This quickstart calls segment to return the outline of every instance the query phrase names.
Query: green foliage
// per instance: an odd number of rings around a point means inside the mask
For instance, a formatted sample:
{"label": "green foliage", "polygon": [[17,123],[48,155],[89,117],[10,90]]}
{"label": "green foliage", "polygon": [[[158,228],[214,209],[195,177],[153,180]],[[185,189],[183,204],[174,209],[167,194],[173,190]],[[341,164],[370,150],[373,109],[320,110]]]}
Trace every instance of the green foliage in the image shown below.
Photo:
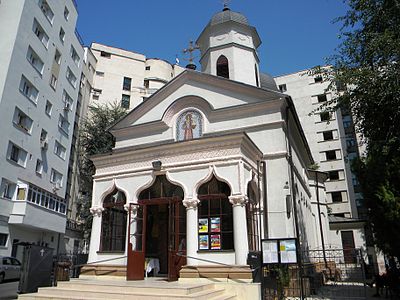
{"label": "green foliage", "polygon": [[332,103],[328,103],[321,109],[335,110],[339,107],[344,108],[349,108],[354,116],[356,128],[367,144],[367,150],[366,157],[353,163],[353,167],[357,175],[361,185],[365,202],[369,210],[369,215],[377,245],[381,249],[387,254],[400,257],[400,241],[396,238],[400,229],[400,126],[400,0],[345,0],[349,7],[347,14],[335,20],[343,24],[341,31],[341,43],[337,50],[337,54],[331,60],[332,68],[315,68],[312,72],[324,74],[324,79],[333,81],[329,88],[336,96]]}
{"label": "green foliage", "polygon": [[93,185],[93,181],[92,177],[95,173],[95,167],[90,157],[97,154],[101,154],[111,152],[115,144],[115,139],[109,131],[108,133],[108,128],[124,116],[126,115],[127,111],[116,103],[109,105],[95,105],[89,107],[88,117],[84,121],[81,127],[79,138],[79,151],[80,155],[79,159],[80,167],[80,192],[81,196],[78,202],[78,211],[81,219],[85,221],[85,228],[86,234],[91,228],[91,215],[89,210],[91,206],[92,191]]}

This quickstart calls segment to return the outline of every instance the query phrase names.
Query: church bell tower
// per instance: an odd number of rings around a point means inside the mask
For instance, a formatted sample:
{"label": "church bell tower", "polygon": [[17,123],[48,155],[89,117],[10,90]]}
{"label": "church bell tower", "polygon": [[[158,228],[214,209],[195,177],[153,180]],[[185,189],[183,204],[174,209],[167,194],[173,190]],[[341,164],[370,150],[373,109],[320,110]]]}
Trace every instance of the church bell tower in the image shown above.
{"label": "church bell tower", "polygon": [[261,43],[261,41],[255,27],[249,25],[247,18],[243,15],[239,13],[231,11],[226,5],[222,11],[214,15],[200,35],[196,43],[199,45],[201,53],[200,63],[202,68],[202,72],[227,78],[233,80],[260,87],[260,83],[259,60],[257,50]]}

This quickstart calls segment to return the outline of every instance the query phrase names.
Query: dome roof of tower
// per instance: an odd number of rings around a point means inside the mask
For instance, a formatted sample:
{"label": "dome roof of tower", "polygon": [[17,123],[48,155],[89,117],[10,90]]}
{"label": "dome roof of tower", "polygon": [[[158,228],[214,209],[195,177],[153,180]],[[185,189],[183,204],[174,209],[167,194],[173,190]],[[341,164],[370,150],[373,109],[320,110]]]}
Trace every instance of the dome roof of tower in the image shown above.
{"label": "dome roof of tower", "polygon": [[270,75],[266,73],[261,73],[260,71],[260,82],[261,88],[275,91],[279,91],[279,90],[273,77]]}
{"label": "dome roof of tower", "polygon": [[249,25],[248,21],[246,17],[240,13],[231,11],[230,9],[224,9],[224,10],[218,13],[213,16],[209,23],[209,26],[212,26],[230,21],[232,21],[245,25]]}

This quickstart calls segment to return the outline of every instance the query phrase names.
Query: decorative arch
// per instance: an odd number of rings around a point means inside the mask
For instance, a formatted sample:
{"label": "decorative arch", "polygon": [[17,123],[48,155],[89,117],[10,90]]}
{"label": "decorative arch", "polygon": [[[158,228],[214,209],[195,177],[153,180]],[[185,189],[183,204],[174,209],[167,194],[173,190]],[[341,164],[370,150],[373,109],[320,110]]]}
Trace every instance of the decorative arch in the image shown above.
{"label": "decorative arch", "polygon": [[129,203],[129,192],[125,189],[120,186],[117,182],[115,178],[114,177],[112,184],[107,190],[103,192],[100,198],[100,205],[103,206],[104,199],[111,193],[116,189],[124,193]]}
{"label": "decorative arch", "polygon": [[183,112],[177,117],[176,124],[176,141],[184,141],[199,138],[202,136],[204,123],[202,114],[198,111],[194,109],[190,109]]}
{"label": "decorative arch", "polygon": [[159,175],[154,177],[155,178],[152,184],[147,188],[142,190],[138,196],[138,200],[142,200],[159,198],[174,197],[178,197],[183,199],[184,195],[184,191],[182,187],[173,183],[169,181],[166,175]]}
{"label": "decorative arch", "polygon": [[114,180],[114,189],[106,195],[102,201],[103,212],[102,215],[101,234],[100,251],[109,252],[124,252],[125,250],[126,235],[127,223],[127,212],[124,207],[126,203],[126,194],[120,190],[116,188]]}
{"label": "decorative arch", "polygon": [[209,173],[202,179],[195,184],[194,189],[194,196],[196,196],[198,195],[198,191],[200,186],[207,182],[214,176],[219,180],[226,183],[229,187],[232,192],[232,190],[233,188],[230,182],[219,174],[218,173],[215,166],[210,166],[209,169]]}
{"label": "decorative arch", "polygon": [[217,70],[217,76],[219,76],[230,79],[229,78],[229,62],[227,58],[223,55],[222,55],[218,58],[216,66]]}

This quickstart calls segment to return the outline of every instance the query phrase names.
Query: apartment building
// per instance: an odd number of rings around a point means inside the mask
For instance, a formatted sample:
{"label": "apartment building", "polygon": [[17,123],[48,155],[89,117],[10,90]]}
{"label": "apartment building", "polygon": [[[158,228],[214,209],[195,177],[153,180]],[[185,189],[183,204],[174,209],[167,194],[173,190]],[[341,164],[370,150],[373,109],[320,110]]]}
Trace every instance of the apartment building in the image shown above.
{"label": "apartment building", "polygon": [[94,80],[91,100],[95,103],[101,104],[112,103],[116,103],[127,109],[132,109],[141,103],[163,86],[173,78],[185,70],[185,69],[177,65],[173,65],[164,60],[155,58],[146,58],[145,55],[97,43],[92,43],[91,50],[97,60],[97,63]]}
{"label": "apartment building", "polygon": [[0,255],[20,256],[20,250],[16,242],[28,242],[50,247],[58,251],[66,228],[67,200],[66,196],[68,188],[67,181],[71,157],[71,148],[75,141],[77,111],[81,110],[79,101],[80,78],[83,66],[84,50],[75,32],[77,17],[77,10],[75,2],[71,0],[50,1],[46,0],[2,0],[0,4],[0,112],[2,145],[0,149]]}
{"label": "apartment building", "polygon": [[292,98],[319,171],[328,173],[328,179],[325,183],[326,194],[329,211],[331,246],[340,248],[353,247],[367,249],[367,244],[365,238],[365,221],[361,221],[365,216],[365,210],[363,206],[362,196],[357,178],[351,171],[351,161],[360,155],[352,118],[349,111],[339,110],[329,113],[317,109],[332,98],[332,93],[327,90],[329,82],[323,80],[321,76],[315,76],[305,70],[290,74],[276,77],[275,80],[281,92],[288,93]]}

